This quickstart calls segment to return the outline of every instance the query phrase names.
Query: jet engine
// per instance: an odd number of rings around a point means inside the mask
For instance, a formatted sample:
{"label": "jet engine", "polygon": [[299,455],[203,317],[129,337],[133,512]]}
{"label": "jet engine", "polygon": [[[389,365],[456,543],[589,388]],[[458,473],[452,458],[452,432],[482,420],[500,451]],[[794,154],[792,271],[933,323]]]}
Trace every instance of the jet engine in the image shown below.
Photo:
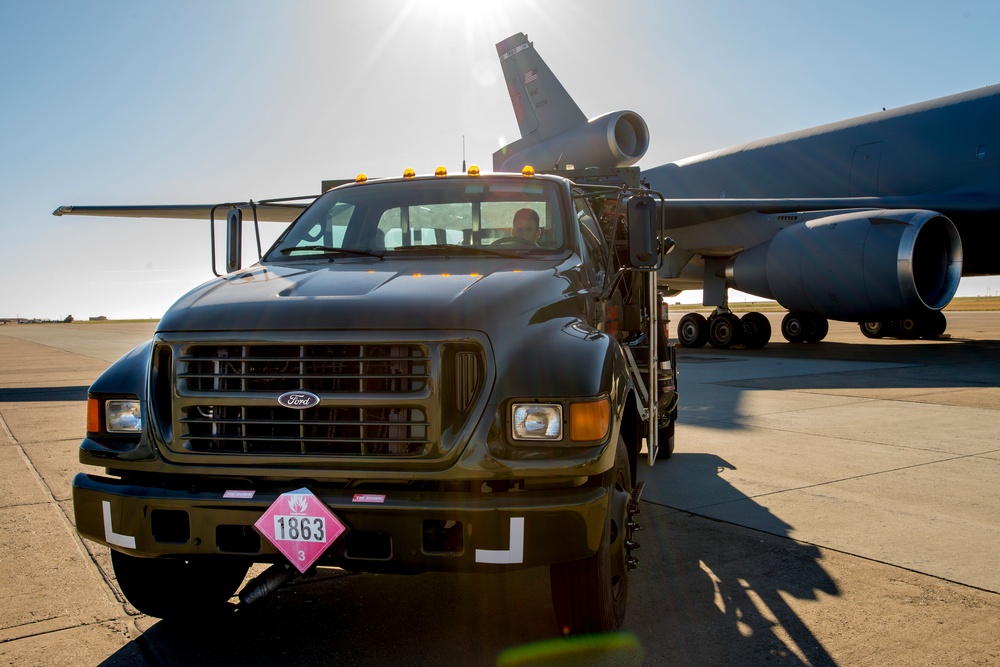
{"label": "jet engine", "polygon": [[645,154],[649,144],[649,132],[645,121],[633,111],[617,111],[600,116],[536,143],[530,143],[533,138],[532,133],[494,153],[494,171],[519,171],[526,165],[531,165],[538,169],[566,168],[568,164],[578,169],[591,167],[608,168],[631,166]]}
{"label": "jet engine", "polygon": [[861,322],[905,314],[940,310],[950,302],[958,287],[962,268],[962,245],[954,222],[941,214],[924,210],[866,210],[826,216],[784,228],[769,241],[742,252],[731,261],[726,270],[727,283],[740,290],[775,300],[790,311],[817,314],[830,319]]}

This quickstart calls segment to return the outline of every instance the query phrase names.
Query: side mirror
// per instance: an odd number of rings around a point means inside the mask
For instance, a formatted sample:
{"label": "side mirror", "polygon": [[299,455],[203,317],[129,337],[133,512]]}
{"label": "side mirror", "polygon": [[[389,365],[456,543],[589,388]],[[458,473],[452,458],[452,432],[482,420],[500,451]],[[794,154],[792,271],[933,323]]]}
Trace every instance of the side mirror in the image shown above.
{"label": "side mirror", "polygon": [[226,263],[226,272],[231,273],[240,269],[242,264],[242,210],[236,206],[228,210],[227,215],[227,235],[226,246],[227,250]]}
{"label": "side mirror", "polygon": [[660,261],[660,257],[657,246],[657,238],[660,230],[659,217],[659,211],[656,201],[653,197],[647,195],[630,198],[627,206],[629,261],[632,268],[650,270],[658,268]]}

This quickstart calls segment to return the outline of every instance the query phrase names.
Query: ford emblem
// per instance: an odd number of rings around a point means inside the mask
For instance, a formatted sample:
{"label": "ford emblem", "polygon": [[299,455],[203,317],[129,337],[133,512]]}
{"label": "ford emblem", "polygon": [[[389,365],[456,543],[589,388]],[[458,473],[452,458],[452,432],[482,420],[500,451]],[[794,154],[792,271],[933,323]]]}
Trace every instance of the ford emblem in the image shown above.
{"label": "ford emblem", "polygon": [[285,393],[278,397],[278,403],[284,407],[294,409],[303,410],[315,407],[320,403],[320,398],[313,393],[301,391],[291,391]]}

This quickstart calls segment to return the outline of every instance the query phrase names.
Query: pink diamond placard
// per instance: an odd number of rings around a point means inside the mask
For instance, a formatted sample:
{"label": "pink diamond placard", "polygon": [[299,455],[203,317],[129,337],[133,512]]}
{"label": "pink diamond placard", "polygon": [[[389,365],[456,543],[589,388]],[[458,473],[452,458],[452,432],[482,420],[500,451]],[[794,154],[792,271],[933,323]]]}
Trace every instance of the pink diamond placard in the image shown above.
{"label": "pink diamond placard", "polygon": [[339,519],[306,487],[280,495],[254,525],[302,574],[347,530]]}

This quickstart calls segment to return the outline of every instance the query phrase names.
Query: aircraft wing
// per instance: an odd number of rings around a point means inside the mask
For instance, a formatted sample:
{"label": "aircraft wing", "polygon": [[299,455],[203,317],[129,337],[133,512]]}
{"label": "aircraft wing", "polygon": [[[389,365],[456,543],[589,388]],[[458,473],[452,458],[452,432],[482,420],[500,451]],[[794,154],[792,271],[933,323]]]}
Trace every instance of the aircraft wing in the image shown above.
{"label": "aircraft wing", "polygon": [[916,209],[937,211],[949,215],[956,213],[970,213],[1000,209],[1000,196],[993,193],[962,193],[958,194],[928,194],[912,196],[888,197],[797,198],[711,199],[673,199],[666,197],[660,201],[667,216],[668,227],[682,227],[752,212],[771,214],[828,210],[833,211],[849,209]]}
{"label": "aircraft wing", "polygon": [[305,208],[305,203],[289,203],[278,201],[263,201],[254,203],[246,202],[197,205],[150,205],[128,206],[61,206],[52,212],[54,216],[72,215],[109,217],[184,219],[194,219],[209,220],[214,208],[216,219],[224,222],[228,208],[238,207],[242,209],[245,219],[252,220],[255,207],[258,221],[279,222],[293,222]]}

